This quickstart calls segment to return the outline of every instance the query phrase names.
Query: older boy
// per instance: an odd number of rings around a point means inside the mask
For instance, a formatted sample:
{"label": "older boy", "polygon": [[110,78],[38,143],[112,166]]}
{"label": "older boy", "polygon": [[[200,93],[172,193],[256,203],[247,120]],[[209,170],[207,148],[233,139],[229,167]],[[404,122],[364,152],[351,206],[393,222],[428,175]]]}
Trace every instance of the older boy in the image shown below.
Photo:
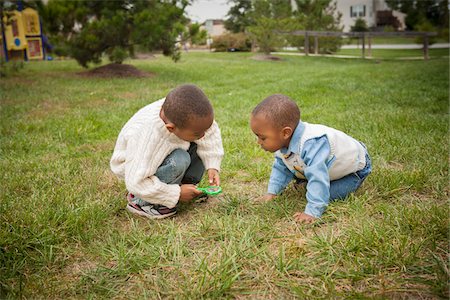
{"label": "older boy", "polygon": [[285,95],[277,94],[268,97],[253,109],[251,117],[251,129],[258,138],[258,142],[264,150],[276,153],[268,188],[267,194],[257,200],[264,202],[272,200],[283,191],[290,181],[295,178],[299,181],[307,181],[306,190],[307,205],[304,212],[298,212],[293,216],[296,221],[304,223],[310,223],[323,214],[330,200],[342,199],[352,192],[356,191],[371,171],[371,161],[365,146],[353,138],[340,131],[326,126],[307,123],[300,121],[300,111],[295,102]]}
{"label": "older boy", "polygon": [[214,119],[213,109],[206,95],[197,87],[193,85],[182,85],[171,91],[165,98],[146,106],[137,112],[123,127],[118,137],[110,163],[111,169],[119,178],[124,179],[126,187],[129,193],[127,209],[131,212],[149,218],[164,218],[175,214],[178,201],[187,202],[202,194],[196,187],[206,168],[211,185],[220,185],[220,165],[224,152],[219,128]]}

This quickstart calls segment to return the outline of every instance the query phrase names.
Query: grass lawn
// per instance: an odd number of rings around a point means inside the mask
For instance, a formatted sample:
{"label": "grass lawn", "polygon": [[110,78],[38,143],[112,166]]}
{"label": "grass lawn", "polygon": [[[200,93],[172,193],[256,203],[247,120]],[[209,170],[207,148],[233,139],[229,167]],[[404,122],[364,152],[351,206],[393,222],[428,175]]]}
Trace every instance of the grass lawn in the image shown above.
{"label": "grass lawn", "polygon": [[[33,62],[17,75],[0,80],[0,161],[1,167],[0,234],[0,298],[159,298],[257,298],[261,299],[320,298],[448,298],[448,234],[449,230],[448,191],[448,133],[449,69],[448,59],[433,59],[429,61],[385,61],[355,60],[314,57],[284,57],[282,62],[256,61],[241,53],[188,53],[177,64],[162,56],[152,60],[134,60],[129,62],[142,70],[155,73],[155,77],[138,79],[90,79],[77,75],[81,69],[72,61]],[[125,211],[125,187],[109,172],[109,161],[116,138],[122,126],[139,108],[164,96],[175,86],[189,82],[199,85],[211,99],[222,134],[226,154],[222,166],[223,193],[219,203],[183,205],[175,218],[158,221],[136,218]],[[253,106],[272,93],[284,93],[295,99],[301,108],[303,121],[328,125],[344,131],[367,144],[373,160],[374,170],[359,191],[344,201],[332,203],[320,222],[313,225],[296,225],[291,216],[303,210],[306,202],[304,194],[289,187],[284,195],[274,202],[258,206],[252,203],[252,198],[265,192],[273,157],[260,149],[247,123]]]}

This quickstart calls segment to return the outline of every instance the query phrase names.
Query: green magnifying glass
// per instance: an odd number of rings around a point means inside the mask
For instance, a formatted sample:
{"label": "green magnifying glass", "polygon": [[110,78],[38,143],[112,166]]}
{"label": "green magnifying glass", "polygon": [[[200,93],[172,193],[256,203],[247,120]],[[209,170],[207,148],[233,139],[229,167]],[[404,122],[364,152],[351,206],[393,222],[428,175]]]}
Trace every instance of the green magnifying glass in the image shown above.
{"label": "green magnifying glass", "polygon": [[220,194],[222,192],[222,188],[219,186],[208,186],[210,187],[202,188],[196,188],[199,190],[208,195],[210,195],[212,196]]}

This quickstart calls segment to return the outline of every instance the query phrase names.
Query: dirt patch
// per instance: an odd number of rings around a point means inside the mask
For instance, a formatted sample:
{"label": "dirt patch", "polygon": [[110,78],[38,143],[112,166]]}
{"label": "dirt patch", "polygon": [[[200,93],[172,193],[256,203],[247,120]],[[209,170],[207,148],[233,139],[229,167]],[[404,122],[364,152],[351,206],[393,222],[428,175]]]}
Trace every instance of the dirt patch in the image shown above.
{"label": "dirt patch", "polygon": [[136,93],[129,92],[125,92],[118,95],[118,97],[122,99],[129,100],[129,99],[133,99],[137,98],[137,97]]}
{"label": "dirt patch", "polygon": [[131,65],[123,64],[112,63],[102,66],[83,72],[76,73],[79,75],[84,77],[111,78],[123,78],[127,77],[136,78],[151,77],[155,76],[155,74],[147,72],[142,71]]}
{"label": "dirt patch", "polygon": [[281,58],[276,56],[268,55],[257,55],[252,57],[251,58],[251,59],[261,61],[280,61],[283,59]]}
{"label": "dirt patch", "polygon": [[51,115],[62,115],[70,109],[70,107],[69,103],[65,102],[56,102],[52,100],[44,100],[35,107],[30,111],[27,114],[27,118],[30,119],[42,119],[47,117]]}
{"label": "dirt patch", "polygon": [[83,256],[82,249],[80,245],[75,245],[74,248],[78,250],[70,255],[70,257],[67,257],[67,263],[60,274],[61,278],[65,281],[70,282],[77,282],[82,275],[97,267],[97,263],[93,259]]}
{"label": "dirt patch", "polygon": [[[99,179],[99,190],[102,191],[106,191],[117,190],[117,184],[118,180],[116,176],[108,169],[105,169],[102,175]],[[118,190],[119,192],[122,190]]]}
{"label": "dirt patch", "polygon": [[16,77],[10,77],[6,79],[9,83],[24,86],[27,88],[28,88],[36,83],[36,80],[22,77],[18,76]]}
{"label": "dirt patch", "polygon": [[394,161],[389,161],[387,164],[388,168],[391,169],[400,171],[404,170],[404,165],[398,162]]}

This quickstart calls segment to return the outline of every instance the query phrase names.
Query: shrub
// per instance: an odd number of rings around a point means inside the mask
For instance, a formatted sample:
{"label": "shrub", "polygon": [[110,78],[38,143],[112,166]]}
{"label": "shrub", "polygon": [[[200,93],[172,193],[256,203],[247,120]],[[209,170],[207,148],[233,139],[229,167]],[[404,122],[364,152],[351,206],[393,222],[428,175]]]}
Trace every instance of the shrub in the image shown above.
{"label": "shrub", "polygon": [[351,31],[354,32],[366,32],[368,31],[368,27],[366,21],[364,19],[360,18],[358,18],[355,22],[353,26],[351,26]]}
{"label": "shrub", "polygon": [[121,47],[115,47],[110,51],[108,51],[108,57],[110,61],[114,63],[121,64],[125,59],[129,57],[129,54],[127,50]]}
{"label": "shrub", "polygon": [[[416,30],[422,32],[437,32],[437,30],[430,22],[425,20],[416,26]],[[428,44],[430,45],[436,43],[436,37],[429,37],[428,40]],[[423,44],[424,38],[422,37],[418,37],[414,40],[419,44]]]}
{"label": "shrub", "polygon": [[285,37],[277,33],[276,34],[276,30],[283,30],[285,26],[285,20],[274,19],[267,17],[261,17],[256,20],[256,24],[248,28],[249,33],[255,41],[260,51],[268,55],[272,51],[276,48],[282,46],[285,41]]}
{"label": "shrub", "polygon": [[20,71],[20,70],[24,68],[24,62],[22,61],[18,61],[12,60],[8,62],[2,57],[0,57],[0,78],[3,77],[7,77],[14,73],[16,73]]}
{"label": "shrub", "polygon": [[229,34],[224,34],[213,38],[213,42],[210,48],[214,48],[216,52],[221,52],[228,51],[232,49],[235,51],[250,51],[252,46],[250,39],[245,33],[227,33]]}

